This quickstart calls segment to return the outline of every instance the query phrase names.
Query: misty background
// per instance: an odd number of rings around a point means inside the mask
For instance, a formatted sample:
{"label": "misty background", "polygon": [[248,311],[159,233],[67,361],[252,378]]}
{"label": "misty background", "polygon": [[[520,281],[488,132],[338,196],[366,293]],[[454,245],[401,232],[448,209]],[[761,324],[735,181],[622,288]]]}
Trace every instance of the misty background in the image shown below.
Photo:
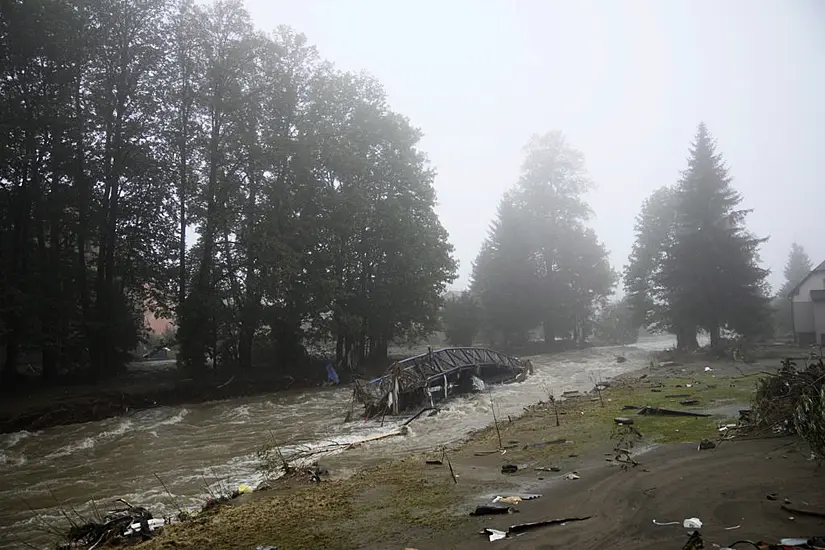
{"label": "misty background", "polygon": [[734,187],[744,195],[743,207],[754,209],[747,226],[757,235],[771,237],[761,248],[762,263],[773,271],[768,279],[776,292],[783,281],[782,269],[793,241],[802,245],[816,264],[825,258],[822,215],[825,193],[825,3],[814,0],[783,1],[584,1],[570,2],[462,0],[389,3],[376,0],[306,0],[302,2],[247,0],[246,5],[257,28],[267,31],[286,23],[305,35],[321,54],[342,70],[367,71],[384,84],[391,106],[425,132],[420,146],[437,170],[438,213],[459,259],[459,277],[451,287],[467,287],[474,261],[503,193],[515,184],[530,134],[562,129],[572,145],[584,153],[586,166],[597,187],[587,198],[596,215],[591,224],[610,252],[611,263],[618,269],[625,265],[632,245],[634,220],[645,197],[658,187],[674,183],[686,165],[688,146],[700,121],[706,122],[731,170]]}

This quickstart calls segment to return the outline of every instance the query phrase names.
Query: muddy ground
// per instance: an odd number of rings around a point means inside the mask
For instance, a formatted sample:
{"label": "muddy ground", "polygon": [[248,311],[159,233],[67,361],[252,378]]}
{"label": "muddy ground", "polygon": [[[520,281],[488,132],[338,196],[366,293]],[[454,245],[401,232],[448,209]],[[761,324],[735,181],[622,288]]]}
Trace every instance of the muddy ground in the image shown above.
{"label": "muddy ground", "polygon": [[[491,426],[446,452],[458,482],[454,481],[447,464],[427,465],[426,459],[442,459],[441,449],[388,461],[341,480],[334,474],[319,484],[300,479],[275,484],[272,490],[240,496],[229,504],[170,529],[139,548],[245,548],[270,545],[286,549],[472,549],[490,546],[504,549],[599,548],[615,545],[630,548],[682,548],[687,532],[680,526],[655,526],[652,521],[668,522],[700,517],[708,548],[742,539],[778,541],[782,537],[823,535],[825,520],[788,513],[780,508],[785,498],[798,507],[825,509],[825,468],[817,468],[804,444],[795,438],[720,441],[719,424],[728,423],[750,400],[761,371],[774,371],[779,363],[774,357],[747,364],[697,354],[673,358],[678,364],[657,365],[614,381],[606,392],[567,400],[556,407],[546,403],[527,409],[521,418],[503,419],[497,429]],[[501,528],[517,523],[570,516],[592,516],[587,521],[537,529],[511,540],[489,542],[478,532],[486,527]],[[634,441],[638,466],[623,467],[613,460],[618,435],[612,418],[629,415],[643,437]],[[471,517],[468,512],[496,496],[527,492],[541,493],[543,497],[517,504],[518,513],[502,516]],[[713,411],[710,418],[643,416],[622,409],[626,404]],[[704,438],[717,440],[717,448],[698,451],[697,443]],[[519,467],[515,474],[502,474],[501,467],[510,463]],[[679,405],[685,399],[698,399],[696,406]],[[563,477],[574,470],[581,479],[568,480]],[[778,500],[767,500],[775,492]]]}

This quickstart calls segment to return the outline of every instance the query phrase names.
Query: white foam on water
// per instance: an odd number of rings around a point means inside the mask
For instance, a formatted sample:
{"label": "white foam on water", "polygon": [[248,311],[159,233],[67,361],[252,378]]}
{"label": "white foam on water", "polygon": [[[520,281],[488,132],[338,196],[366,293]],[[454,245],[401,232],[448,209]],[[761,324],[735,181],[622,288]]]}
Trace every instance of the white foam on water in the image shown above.
{"label": "white foam on water", "polygon": [[22,429],[21,431],[0,435],[0,448],[5,449],[12,448],[25,439],[36,436],[39,432],[30,432]]}

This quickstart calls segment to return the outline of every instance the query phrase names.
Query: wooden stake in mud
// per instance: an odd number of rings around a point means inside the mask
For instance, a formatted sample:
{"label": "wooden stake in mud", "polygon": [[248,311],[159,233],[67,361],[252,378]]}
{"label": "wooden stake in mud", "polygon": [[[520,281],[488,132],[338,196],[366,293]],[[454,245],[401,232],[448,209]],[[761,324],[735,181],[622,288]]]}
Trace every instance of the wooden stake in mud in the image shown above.
{"label": "wooden stake in mud", "polygon": [[491,390],[487,390],[490,396],[491,408],[492,412],[499,445],[499,449],[503,449],[503,445],[500,431],[495,411],[495,405],[492,396]]}
{"label": "wooden stake in mud", "polygon": [[560,427],[560,422],[558,408],[558,403],[553,394],[551,393],[550,392],[549,399],[549,400],[553,407],[555,416],[556,426],[556,427]]}
{"label": "wooden stake in mud", "polygon": [[442,460],[446,460],[451,476],[455,484],[456,482],[457,485],[457,477],[455,474],[448,455],[447,454],[446,449],[445,447],[442,451]]}

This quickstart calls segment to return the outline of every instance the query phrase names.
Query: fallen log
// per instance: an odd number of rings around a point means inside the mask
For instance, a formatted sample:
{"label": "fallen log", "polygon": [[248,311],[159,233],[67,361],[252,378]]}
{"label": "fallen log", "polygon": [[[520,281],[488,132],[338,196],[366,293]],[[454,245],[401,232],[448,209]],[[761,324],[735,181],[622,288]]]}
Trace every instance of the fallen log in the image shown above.
{"label": "fallen log", "polygon": [[712,415],[705,413],[701,413],[689,411],[684,411],[660,408],[656,407],[644,406],[639,409],[638,414],[643,415],[679,416],[700,417],[709,417]]}

